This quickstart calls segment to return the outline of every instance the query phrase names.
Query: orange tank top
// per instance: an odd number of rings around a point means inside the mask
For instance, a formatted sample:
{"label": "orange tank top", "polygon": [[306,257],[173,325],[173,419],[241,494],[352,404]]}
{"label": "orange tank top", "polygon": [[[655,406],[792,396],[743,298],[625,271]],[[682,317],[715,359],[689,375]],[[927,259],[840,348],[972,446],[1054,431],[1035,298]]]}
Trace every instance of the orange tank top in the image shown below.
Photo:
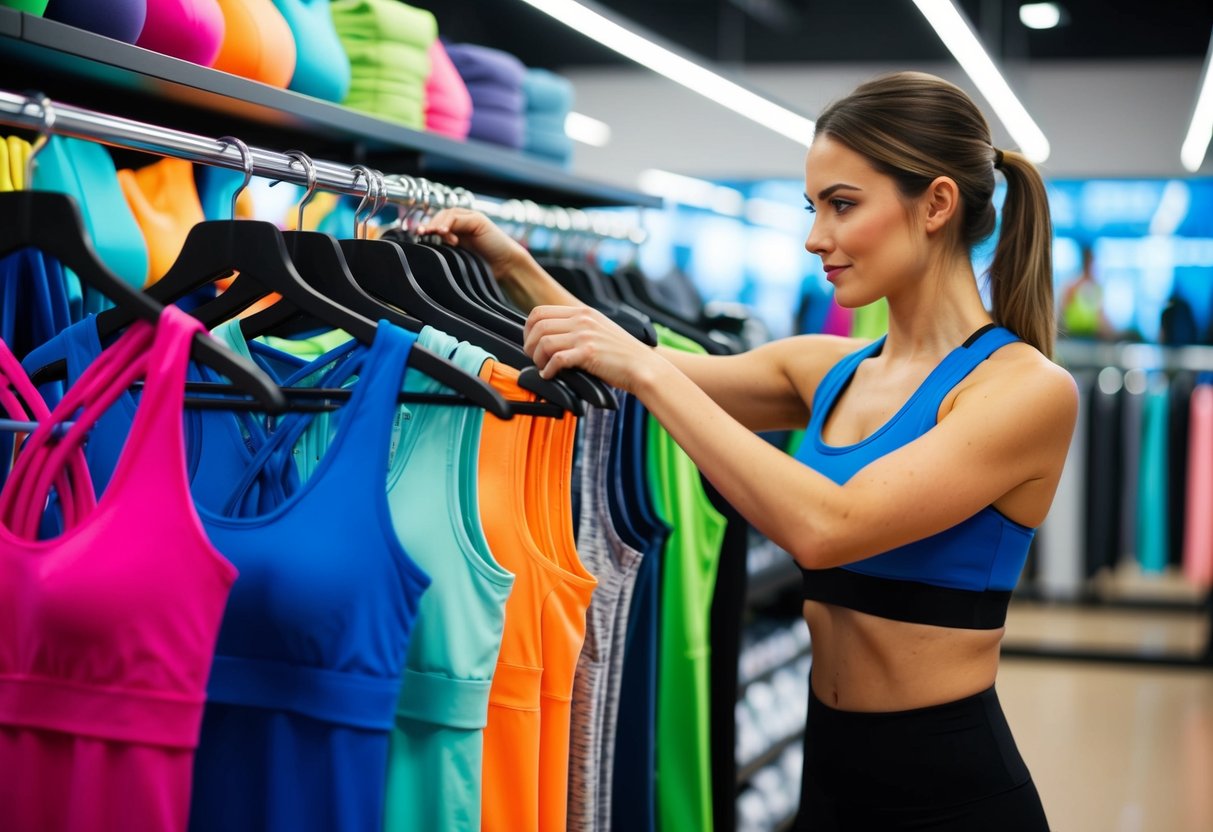
{"label": "orange tank top", "polygon": [[[568,416],[560,420],[518,416],[506,422],[487,415],[482,429],[479,470],[481,520],[492,554],[502,566],[515,574],[514,587],[507,602],[502,644],[490,692],[488,721],[485,729],[482,787],[482,826],[485,832],[526,832],[530,830],[563,830],[567,803],[567,781],[571,693],[577,660],[585,634],[585,616],[596,580],[582,567],[573,543],[571,509],[571,467],[575,420]],[[480,374],[510,401],[534,401],[534,397],[517,386],[518,371],[490,360]]]}

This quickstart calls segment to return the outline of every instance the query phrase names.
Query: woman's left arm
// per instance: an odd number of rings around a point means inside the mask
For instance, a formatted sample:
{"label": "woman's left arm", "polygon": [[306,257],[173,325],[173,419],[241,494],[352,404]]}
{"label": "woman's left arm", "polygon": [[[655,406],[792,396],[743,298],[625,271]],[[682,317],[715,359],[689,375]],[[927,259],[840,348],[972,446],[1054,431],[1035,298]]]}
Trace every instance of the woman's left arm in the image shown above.
{"label": "woman's left arm", "polygon": [[1066,454],[1077,413],[1077,391],[1070,375],[1034,352],[1000,367],[999,375],[968,384],[946,417],[923,436],[870,464],[841,486],[779,451],[730,417],[702,390],[661,355],[633,339],[595,310],[538,306],[527,322],[526,349],[545,376],[575,365],[637,396],[718,490],[757,529],[791,554],[803,568],[821,569],[853,562],[938,533],[969,517],[1030,480],[1049,483],[1050,496]]}

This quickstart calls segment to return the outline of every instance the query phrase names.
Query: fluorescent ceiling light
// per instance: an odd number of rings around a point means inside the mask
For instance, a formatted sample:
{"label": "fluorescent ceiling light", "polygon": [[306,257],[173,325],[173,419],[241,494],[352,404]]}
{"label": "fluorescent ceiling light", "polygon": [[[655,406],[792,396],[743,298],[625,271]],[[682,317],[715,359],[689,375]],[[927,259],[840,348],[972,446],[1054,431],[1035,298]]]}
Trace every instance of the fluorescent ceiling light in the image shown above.
{"label": "fluorescent ceiling light", "polygon": [[662,197],[676,203],[704,209],[731,216],[741,216],[746,199],[740,191],[715,184],[708,181],[656,169],[642,171],[638,180],[638,186],[642,192]]}
{"label": "fluorescent ceiling light", "polygon": [[1019,11],[1020,20],[1023,25],[1031,29],[1042,30],[1054,28],[1060,24],[1062,15],[1061,10],[1056,3],[1043,2],[1041,3],[1026,3],[1020,6]]}
{"label": "fluorescent ceiling light", "polygon": [[1190,203],[1190,191],[1185,183],[1175,180],[1170,180],[1165,186],[1157,207],[1149,225],[1149,235],[1154,236],[1170,236],[1174,234],[1187,215]]}
{"label": "fluorescent ceiling light", "polygon": [[609,143],[611,136],[611,129],[608,124],[575,111],[567,115],[565,123],[565,133],[571,139],[578,142],[597,147],[602,147]]}
{"label": "fluorescent ceiling light", "polygon": [[1213,36],[1211,36],[1209,51],[1206,58],[1196,105],[1186,137],[1181,149],[1181,162],[1188,171],[1195,172],[1199,170],[1213,134]]}
{"label": "fluorescent ceiling light", "polygon": [[1039,164],[1047,159],[1051,151],[1048,140],[1010,88],[963,16],[951,0],[914,0],[915,4],[928,20],[939,36],[991,106],[1023,153],[1032,161]]}
{"label": "fluorescent ceiling light", "polygon": [[625,27],[581,3],[570,0],[523,0],[528,4],[622,55],[758,123],[807,147],[811,144],[815,126],[813,121],[781,106],[735,83]]}

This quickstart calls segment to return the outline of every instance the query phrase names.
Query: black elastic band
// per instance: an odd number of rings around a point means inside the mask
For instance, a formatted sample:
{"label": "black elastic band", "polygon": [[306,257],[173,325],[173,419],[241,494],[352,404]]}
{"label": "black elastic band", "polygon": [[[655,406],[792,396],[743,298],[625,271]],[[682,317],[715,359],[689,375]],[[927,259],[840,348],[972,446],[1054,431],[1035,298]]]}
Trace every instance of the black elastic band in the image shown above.
{"label": "black elastic band", "polygon": [[1011,591],[954,589],[915,581],[877,577],[842,568],[820,570],[802,570],[803,599],[827,603],[892,620],[963,629],[997,629],[1004,626],[1011,595]]}
{"label": "black elastic band", "polygon": [[987,332],[997,328],[999,326],[994,323],[990,323],[981,327],[968,337],[962,345],[962,348],[968,348]]}

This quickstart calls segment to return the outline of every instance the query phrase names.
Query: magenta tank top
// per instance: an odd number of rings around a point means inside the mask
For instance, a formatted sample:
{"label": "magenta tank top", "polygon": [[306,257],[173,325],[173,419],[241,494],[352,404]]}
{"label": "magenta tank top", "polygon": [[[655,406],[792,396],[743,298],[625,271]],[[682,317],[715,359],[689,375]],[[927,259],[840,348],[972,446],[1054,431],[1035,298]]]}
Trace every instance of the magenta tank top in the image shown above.
{"label": "magenta tank top", "polygon": [[[194,510],[187,481],[182,422],[183,390],[191,339],[201,326],[171,306],[156,326],[138,322],[96,360],[26,442],[0,495],[0,767],[0,816],[4,829],[76,832],[185,830],[188,817],[191,775],[212,656],[226,599],[237,572],[211,545]],[[91,425],[138,377],[146,380],[137,413],[109,486],[91,512],[72,511],[65,533],[48,540],[35,539],[48,490],[80,447]],[[52,439],[53,425],[73,421],[61,439]]]}
{"label": "magenta tank top", "polygon": [[[15,357],[4,342],[0,339],[0,411],[14,421],[47,421],[51,415],[49,409]],[[83,451],[71,454],[65,469],[56,473],[55,485],[67,523],[92,510],[95,504],[95,498]],[[10,461],[8,446],[0,445],[4,458],[0,460],[0,487],[7,477]]]}

